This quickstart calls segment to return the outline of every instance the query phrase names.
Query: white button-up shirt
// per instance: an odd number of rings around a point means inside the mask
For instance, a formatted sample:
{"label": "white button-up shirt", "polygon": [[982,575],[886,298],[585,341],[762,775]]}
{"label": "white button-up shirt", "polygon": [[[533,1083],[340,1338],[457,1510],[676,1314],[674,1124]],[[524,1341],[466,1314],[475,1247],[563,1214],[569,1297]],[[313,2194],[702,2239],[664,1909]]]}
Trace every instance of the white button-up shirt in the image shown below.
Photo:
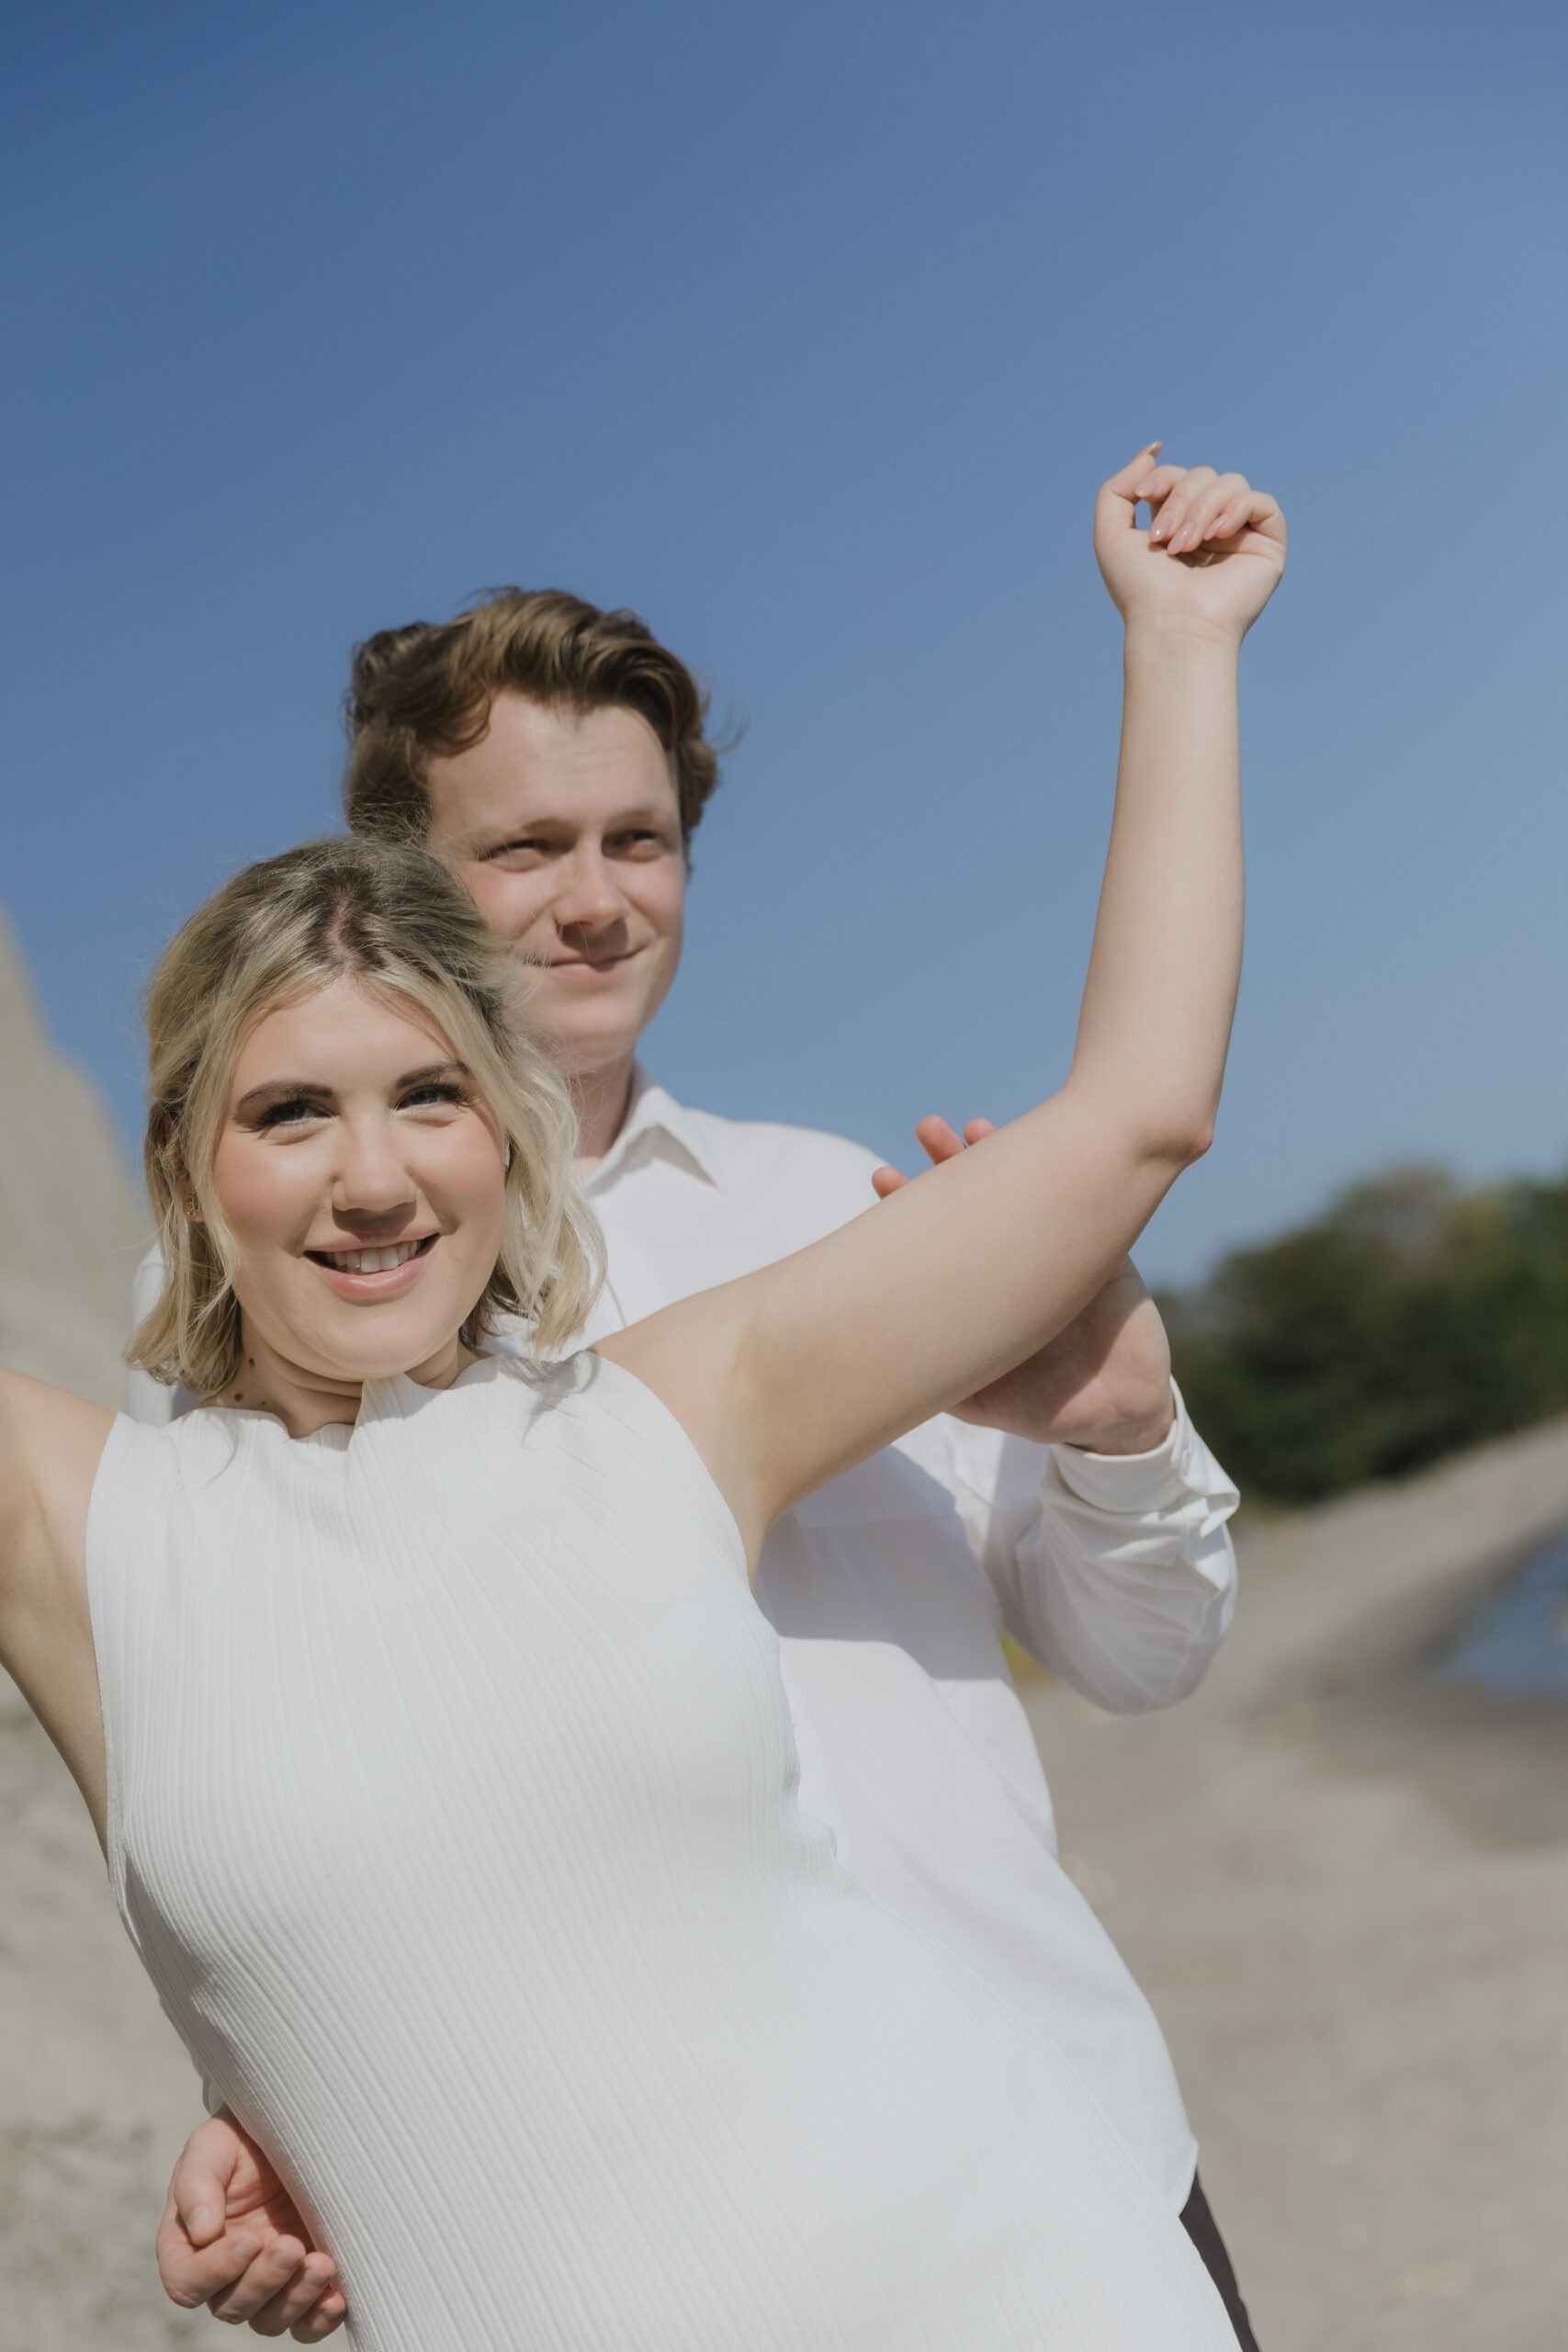
{"label": "white button-up shirt", "polygon": [[[1088,1903],[1059,1866],[1050,1794],[1000,1645],[1003,1632],[1100,1705],[1128,1713],[1173,1703],[1194,1688],[1229,1623],[1236,1571],[1225,1523],[1238,1497],[1179,1408],[1172,1432],[1153,1453],[1122,1458],[1032,1444],[940,1416],[808,1498],[777,1524],[763,1548],[757,1596],[776,1630],[800,1756],[799,1801],[831,1826],[842,1859],[862,1884],[971,1965],[1073,2061],[1155,2180],[1179,2209],[1190,2193],[1197,2154],[1168,2052],[1151,2011]],[[809,1244],[874,1204],[874,1154],[831,1136],[687,1110],[639,1071],[626,1124],[585,1187],[605,1234],[609,1278],[586,1335],[590,1340]],[[139,1419],[165,1419],[192,1400],[132,1372],[127,1408]],[[152,1306],[162,1272],[154,1254],[138,1274],[137,1314]],[[522,1333],[493,1342],[502,1352],[523,1350]]]}

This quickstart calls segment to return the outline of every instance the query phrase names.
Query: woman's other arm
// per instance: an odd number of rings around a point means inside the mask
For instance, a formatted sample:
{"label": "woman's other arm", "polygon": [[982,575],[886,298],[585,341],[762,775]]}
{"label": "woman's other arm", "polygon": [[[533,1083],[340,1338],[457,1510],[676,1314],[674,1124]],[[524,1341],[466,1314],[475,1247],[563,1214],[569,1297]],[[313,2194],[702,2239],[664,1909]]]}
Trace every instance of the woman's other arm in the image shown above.
{"label": "woman's other arm", "polygon": [[17,1681],[77,1779],[103,1842],[107,1811],[105,1753],[85,1575],[85,1526],[93,1480],[114,1418],[109,1411],[41,1382],[0,1369],[0,1660]]}
{"label": "woman's other arm", "polygon": [[[1096,555],[1126,628],[1123,729],[1111,844],[1072,1067],[1064,1087],[1042,1106],[911,1183],[849,1227],[757,1275],[682,1303],[601,1346],[655,1389],[686,1426],[755,1547],[773,1519],[802,1496],[930,1415],[984,1388],[1077,1315],[1100,1289],[1179,1171],[1207,1148],[1218,1102],[1239,968],[1243,904],[1235,678],[1239,646],[1282,571],[1285,529],[1275,503],[1235,476],[1156,467],[1157,444],[1103,487],[1096,510]],[[1150,532],[1135,526],[1141,498],[1155,510]]]}

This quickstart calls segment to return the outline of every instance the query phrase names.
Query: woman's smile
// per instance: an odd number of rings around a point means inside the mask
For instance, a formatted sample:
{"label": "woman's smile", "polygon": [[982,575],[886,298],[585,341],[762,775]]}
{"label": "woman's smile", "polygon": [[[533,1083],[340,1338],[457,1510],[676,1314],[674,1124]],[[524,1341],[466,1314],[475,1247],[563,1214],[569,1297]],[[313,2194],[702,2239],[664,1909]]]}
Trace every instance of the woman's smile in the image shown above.
{"label": "woman's smile", "polygon": [[434,1232],[389,1244],[367,1245],[335,1250],[306,1249],[304,1255],[338,1295],[347,1299],[378,1300],[401,1295],[417,1282],[440,1237]]}

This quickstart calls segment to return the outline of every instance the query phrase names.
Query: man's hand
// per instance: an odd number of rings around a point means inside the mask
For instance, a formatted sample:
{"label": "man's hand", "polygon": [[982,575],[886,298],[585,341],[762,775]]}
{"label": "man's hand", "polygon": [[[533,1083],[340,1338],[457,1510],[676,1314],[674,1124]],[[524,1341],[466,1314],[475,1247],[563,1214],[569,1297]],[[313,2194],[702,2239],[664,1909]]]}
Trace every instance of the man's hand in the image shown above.
{"label": "man's hand", "polygon": [[197,2128],[176,2165],[157,2240],[158,2265],[164,2290],[175,2302],[188,2309],[206,2304],[216,2317],[266,2336],[290,2335],[299,2344],[319,2344],[341,2324],[348,2309],[331,2257],[313,2247],[310,2231],[266,2155],[224,2110]]}
{"label": "man's hand", "polygon": [[[1032,1357],[953,1409],[958,1418],[1041,1442],[1066,1443],[1101,1453],[1133,1453],[1157,1447],[1169,1432],[1175,1411],[1168,1344],[1158,1311],[1129,1257],[1077,1317]],[[995,1132],[993,1123],[980,1118],[966,1123],[962,1138],[939,1116],[921,1120],[915,1132],[934,1166]],[[886,1198],[910,1181],[888,1166],[875,1170],[872,1182],[880,1198]]]}

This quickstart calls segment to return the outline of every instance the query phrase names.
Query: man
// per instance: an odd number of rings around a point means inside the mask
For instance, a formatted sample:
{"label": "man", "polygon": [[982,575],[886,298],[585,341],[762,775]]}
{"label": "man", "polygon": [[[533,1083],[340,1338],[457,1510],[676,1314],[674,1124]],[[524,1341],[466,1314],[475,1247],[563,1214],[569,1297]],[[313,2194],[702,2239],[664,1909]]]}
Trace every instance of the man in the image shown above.
{"label": "man", "polygon": [[[1253,2343],[1229,2265],[1195,2177],[1195,2148],[1156,2021],[1095,1917],[1057,1864],[1049,1797],[1000,1646],[1004,1632],[1100,1704],[1123,1712],[1173,1703],[1194,1688],[1230,1621],[1235,1568],[1225,1523],[1237,1498],[1182,1413],[1157,1313],[1129,1264],[1073,1326],[1028,1364],[810,1498],[776,1528],[764,1552],[758,1597],[779,1634],[800,1753],[800,1802],[832,1825],[843,1860],[864,1885],[964,1959],[1070,2056],[1190,2229],[1222,2289],[1244,2346]],[[523,1018],[570,1078],[581,1119],[580,1176],[605,1231],[609,1273],[589,1339],[806,1246],[903,1182],[857,1146],[801,1130],[731,1122],[677,1104],[636,1062],[637,1043],[666,996],[679,963],[690,839],[718,777],[695,682],[636,619],[560,594],[506,591],[444,627],[421,624],[373,637],[355,657],[345,804],[355,830],[423,840],[464,882],[519,959]],[[332,2332],[345,2307],[333,2273],[261,2155],[221,2114],[197,2132],[176,2173],[159,2246],[164,2282],[176,2300],[308,2342]],[[132,1412],[157,1419],[188,1402],[133,1375]],[[965,1147],[942,1121],[924,1122],[920,1139],[936,1160]],[[150,1306],[160,1274],[149,1262],[139,1304]]]}

